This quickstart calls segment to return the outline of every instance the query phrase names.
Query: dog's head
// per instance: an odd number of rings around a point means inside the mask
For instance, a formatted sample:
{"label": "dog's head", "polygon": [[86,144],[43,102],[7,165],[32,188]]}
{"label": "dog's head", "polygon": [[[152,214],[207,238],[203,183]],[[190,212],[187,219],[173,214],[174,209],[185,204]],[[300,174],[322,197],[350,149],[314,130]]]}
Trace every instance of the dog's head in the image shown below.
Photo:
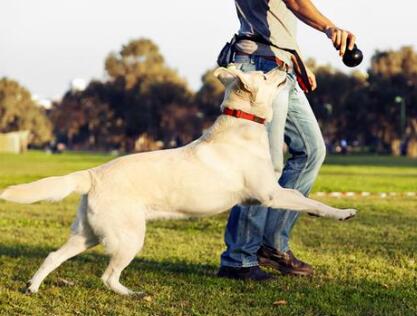
{"label": "dog's head", "polygon": [[233,64],[227,68],[221,67],[215,70],[214,75],[222,82],[226,89],[224,99],[222,103],[222,107],[228,107],[234,109],[239,109],[266,119],[269,122],[272,118],[272,101],[280,87],[284,86],[286,79],[286,72],[276,68],[270,71],[266,74],[260,71],[254,71],[245,73],[236,68]]}

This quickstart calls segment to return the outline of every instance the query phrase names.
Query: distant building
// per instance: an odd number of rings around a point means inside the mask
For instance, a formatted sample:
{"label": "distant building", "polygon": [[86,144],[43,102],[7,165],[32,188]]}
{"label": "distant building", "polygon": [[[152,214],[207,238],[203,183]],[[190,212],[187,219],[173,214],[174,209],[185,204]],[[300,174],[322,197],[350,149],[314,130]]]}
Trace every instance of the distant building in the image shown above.
{"label": "distant building", "polygon": [[26,151],[29,143],[30,132],[28,131],[15,131],[17,132],[1,133],[0,134],[0,152],[21,153]]}
{"label": "distant building", "polygon": [[70,86],[71,91],[75,92],[78,91],[84,91],[88,85],[86,80],[81,78],[76,78],[72,80]]}
{"label": "distant building", "polygon": [[42,98],[35,94],[33,95],[32,96],[32,100],[35,104],[48,110],[52,107],[52,101],[50,99]]}

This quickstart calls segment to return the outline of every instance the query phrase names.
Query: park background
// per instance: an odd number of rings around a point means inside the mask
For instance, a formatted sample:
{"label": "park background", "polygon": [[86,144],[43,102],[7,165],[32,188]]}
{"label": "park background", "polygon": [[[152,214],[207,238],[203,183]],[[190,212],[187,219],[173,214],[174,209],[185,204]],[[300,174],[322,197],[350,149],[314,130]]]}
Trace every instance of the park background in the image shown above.
{"label": "park background", "polygon": [[[417,208],[417,67],[415,5],[404,0],[382,5],[379,0],[340,2],[321,0],[314,3],[338,24],[354,32],[365,55],[364,64],[352,70],[344,67],[327,37],[299,23],[299,41],[309,65],[317,75],[318,89],[308,97],[320,124],[328,149],[328,156],[313,190],[313,196],[338,207],[355,207],[361,212],[354,221],[342,224],[329,220],[302,216],[293,233],[291,247],[300,258],[313,264],[317,274],[311,279],[296,279],[281,277],[275,282],[262,285],[217,279],[215,275],[223,246],[223,233],[228,214],[210,218],[173,222],[163,221],[150,223],[144,250],[121,277],[128,286],[148,292],[146,300],[120,297],[106,290],[98,279],[108,260],[100,247],[68,262],[48,277],[39,294],[33,297],[26,296],[20,291],[47,254],[61,245],[66,238],[73,218],[78,197],[72,196],[59,204],[44,203],[28,206],[0,202],[0,314],[15,315],[130,315],[417,315],[417,265],[415,260]],[[9,185],[92,167],[126,153],[179,146],[199,137],[218,115],[224,87],[212,75],[218,51],[239,27],[232,1],[173,1],[164,3],[126,0],[114,1],[30,1],[18,0],[1,2],[0,40],[0,134],[30,130],[29,151],[21,154],[0,153],[0,189]],[[51,155],[63,148],[67,149],[60,155]]]}

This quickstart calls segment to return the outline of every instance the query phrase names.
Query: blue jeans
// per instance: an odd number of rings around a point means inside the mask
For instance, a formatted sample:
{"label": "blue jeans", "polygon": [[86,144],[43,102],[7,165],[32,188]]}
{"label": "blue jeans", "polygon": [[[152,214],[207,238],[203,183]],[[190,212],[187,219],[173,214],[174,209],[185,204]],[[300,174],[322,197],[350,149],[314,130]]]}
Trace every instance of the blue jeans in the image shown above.
{"label": "blue jeans", "polygon": [[[281,89],[273,101],[273,118],[267,127],[268,131],[272,159],[279,184],[284,187],[297,189],[305,195],[309,193],[325,157],[325,145],[316,119],[305,95],[298,84],[294,73],[289,71],[285,89]],[[248,267],[258,265],[257,252],[261,245],[265,245],[286,253],[289,249],[288,243],[290,233],[300,213],[293,211],[268,208],[260,205],[237,205],[232,208],[227,225],[225,235],[225,241],[227,248],[221,256],[221,265],[233,267]],[[259,56],[253,56],[237,55],[234,61],[238,68],[245,72],[258,70],[266,72],[276,67],[276,63]],[[284,140],[289,149],[290,156],[283,169],[283,148]]]}

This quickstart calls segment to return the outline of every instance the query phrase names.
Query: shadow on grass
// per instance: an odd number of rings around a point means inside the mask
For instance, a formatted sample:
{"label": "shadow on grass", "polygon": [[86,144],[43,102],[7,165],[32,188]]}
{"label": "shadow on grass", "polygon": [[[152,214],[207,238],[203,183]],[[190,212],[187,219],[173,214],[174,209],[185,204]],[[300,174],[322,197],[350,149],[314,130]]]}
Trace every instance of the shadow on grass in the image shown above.
{"label": "shadow on grass", "polygon": [[[141,257],[136,257],[127,268],[131,268],[151,272],[159,272],[181,274],[195,274],[207,276],[215,276],[218,268],[217,266],[208,264],[196,264],[181,260],[159,260],[159,261],[148,259]],[[39,264],[45,259],[50,252],[58,250],[56,248],[31,246],[19,244],[11,245],[0,244],[0,257],[4,257],[26,259],[40,259]],[[107,266],[110,256],[89,251],[88,251],[66,261],[63,265],[69,261],[88,264],[100,265],[103,270]]]}
{"label": "shadow on grass", "polygon": [[[276,281],[264,283],[245,282],[219,279],[215,276],[217,266],[210,264],[191,263],[180,260],[157,260],[145,258],[136,258],[128,267],[122,279],[128,286],[139,287],[157,298],[157,304],[154,308],[161,311],[175,309],[182,312],[186,301],[188,310],[204,314],[210,311],[219,315],[235,314],[276,315],[277,310],[273,303],[278,299],[283,299],[289,302],[288,306],[279,307],[283,315],[295,314],[326,315],[381,315],[387,313],[391,315],[413,314],[417,309],[414,303],[417,299],[416,285],[409,279],[391,284],[388,286],[375,280],[347,276],[343,274],[334,276],[318,275],[312,278],[279,277]],[[69,260],[63,267],[71,279],[78,275],[79,281],[77,291],[98,291],[102,303],[107,295],[115,296],[100,284],[100,280],[92,281],[90,273],[99,277],[108,263],[108,256],[97,253],[88,252]],[[23,283],[34,273],[33,269],[54,249],[47,247],[28,246],[20,244],[14,245],[0,244],[0,258],[17,260],[17,264],[10,277],[16,282]],[[59,299],[54,288],[61,286],[56,275],[48,279],[42,291]],[[67,289],[66,296],[75,291]],[[126,304],[130,301],[120,301],[119,304]],[[44,296],[38,296],[39,300]]]}

